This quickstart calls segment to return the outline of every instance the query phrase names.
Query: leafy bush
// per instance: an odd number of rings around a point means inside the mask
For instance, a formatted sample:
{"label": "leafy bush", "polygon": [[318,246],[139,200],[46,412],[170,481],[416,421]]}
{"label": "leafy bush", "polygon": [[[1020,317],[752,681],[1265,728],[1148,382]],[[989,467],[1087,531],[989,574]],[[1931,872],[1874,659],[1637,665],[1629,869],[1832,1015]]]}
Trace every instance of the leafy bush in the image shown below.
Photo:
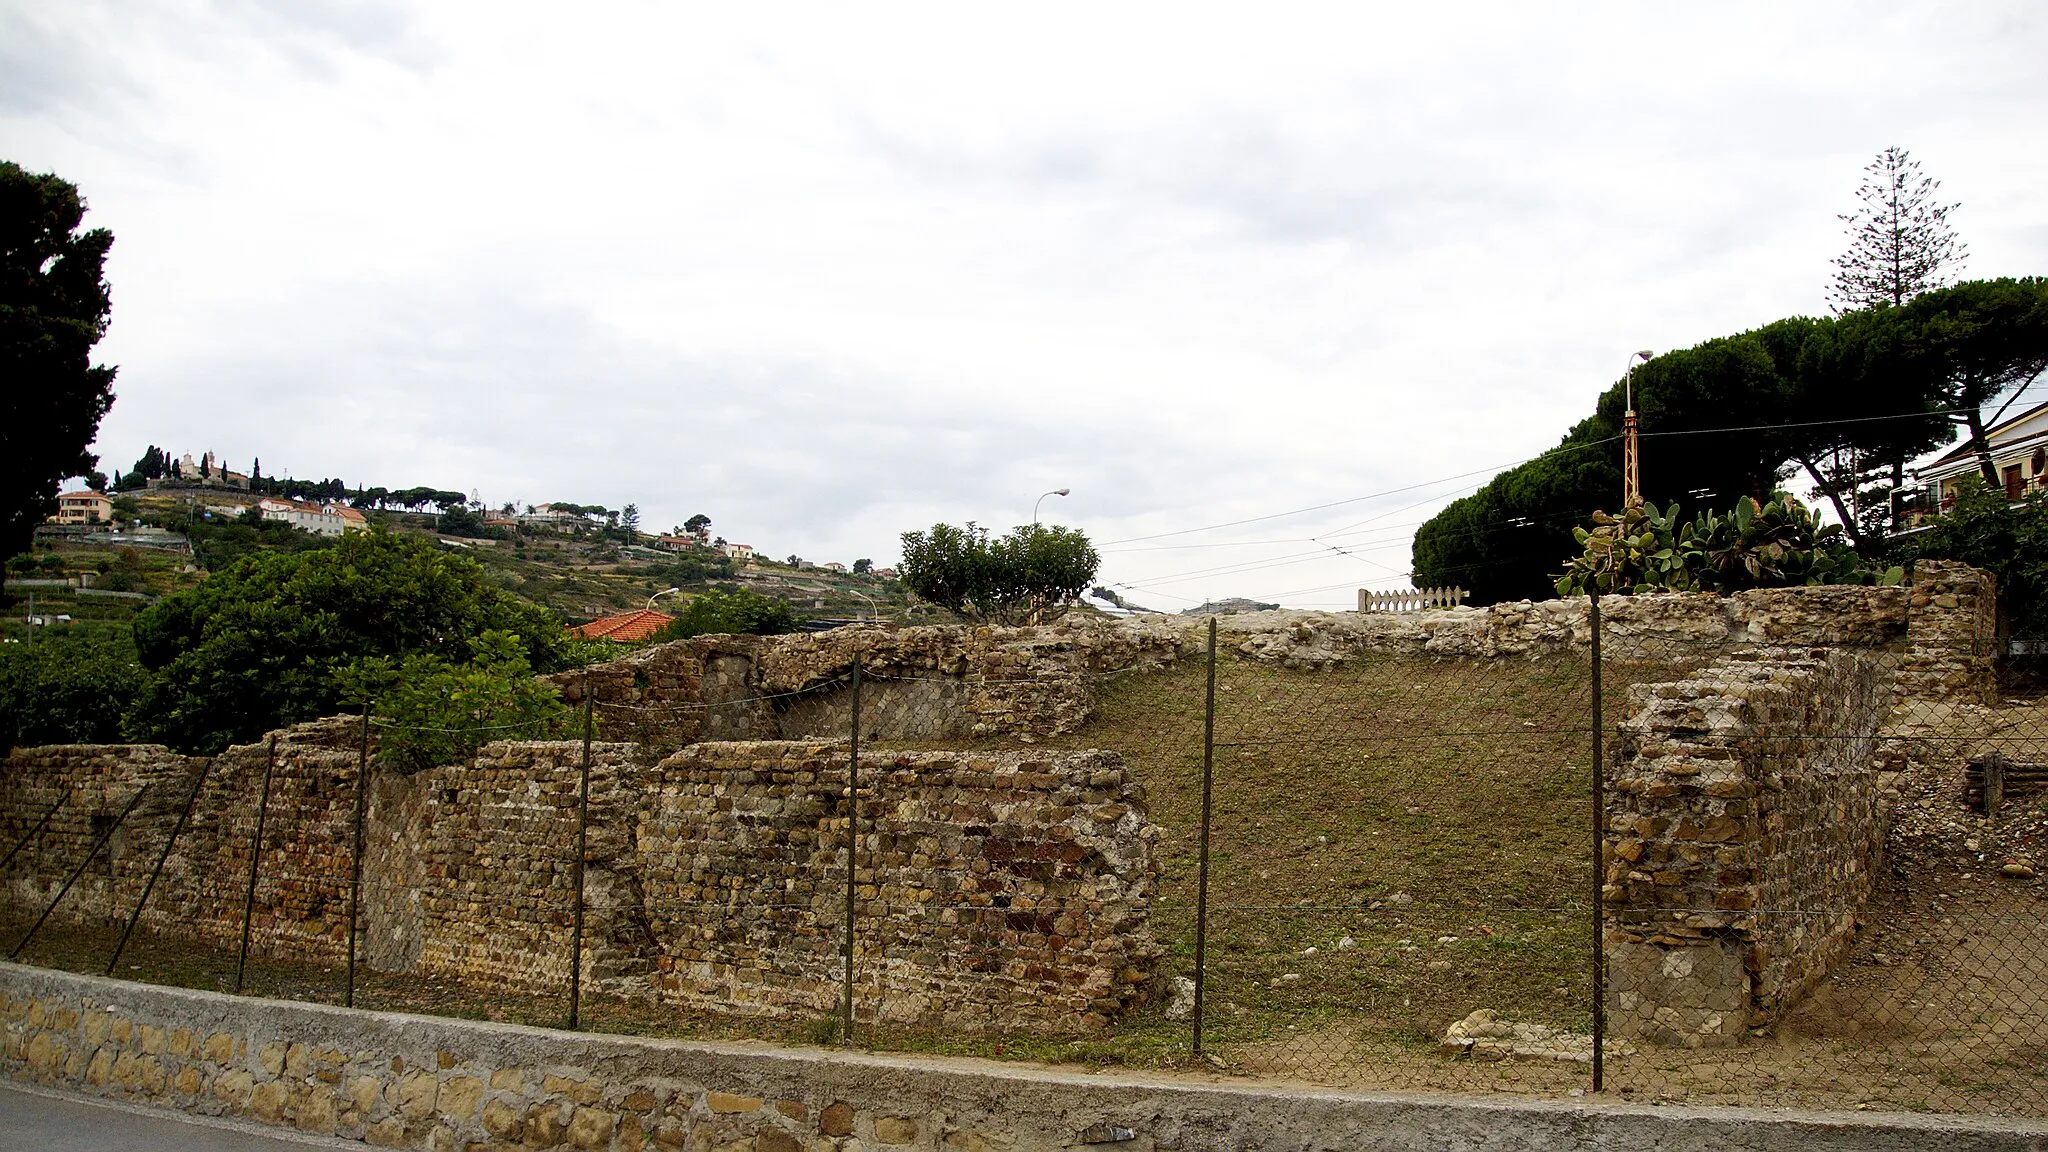
{"label": "leafy bush", "polygon": [[211,572],[222,572],[244,557],[263,552],[298,552],[322,549],[332,545],[332,539],[306,532],[282,521],[264,519],[252,504],[242,515],[224,520],[202,514],[189,520],[184,526],[196,561]]}
{"label": "leafy bush", "polygon": [[188,751],[210,752],[255,738],[268,729],[329,714],[341,701],[335,673],[368,656],[400,662],[416,653],[460,665],[477,657],[479,638],[492,629],[520,636],[533,664],[545,671],[558,667],[567,633],[550,613],[491,585],[475,560],[445,553],[429,541],[374,531],[347,535],[328,548],[298,553],[264,552],[247,556],[195,587],[163,598],[136,617],[135,638],[143,665],[154,673],[136,706],[131,725],[137,736]]}
{"label": "leafy bush", "polygon": [[346,698],[372,699],[379,724],[379,756],[405,771],[416,771],[473,757],[482,746],[497,740],[539,739],[554,735],[571,714],[552,684],[535,677],[527,661],[525,643],[513,633],[492,629],[475,638],[471,660],[458,665],[431,653],[415,653],[396,663],[383,656],[357,661],[338,675]]}
{"label": "leafy bush", "polygon": [[145,675],[127,638],[72,634],[53,630],[29,644],[0,644],[0,753],[17,745],[76,743],[114,743],[123,740],[122,716],[142,690]]}
{"label": "leafy bush", "polygon": [[713,589],[693,597],[679,615],[650,638],[650,643],[660,643],[699,635],[720,634],[778,635],[797,631],[798,624],[791,607],[784,601],[759,594],[741,586],[726,590]]}
{"label": "leafy bush", "polygon": [[7,566],[9,571],[25,578],[44,577],[61,577],[65,571],[65,563],[62,557],[52,551],[43,553],[23,552],[8,559]]}
{"label": "leafy bush", "polygon": [[447,508],[437,517],[436,530],[443,535],[458,537],[507,540],[510,535],[503,527],[485,525],[483,513],[459,504]]}
{"label": "leafy bush", "polygon": [[1555,582],[1560,595],[1665,591],[1711,591],[1726,594],[1750,588],[1829,584],[1898,584],[1903,570],[1875,571],[1842,538],[1841,526],[1821,523],[1816,513],[1782,492],[1761,506],[1749,497],[1739,498],[1733,511],[1725,516],[1703,511],[1690,522],[1680,521],[1675,502],[1661,513],[1652,502],[1627,508],[1620,518],[1596,511],[1593,528],[1574,528],[1574,537],[1585,549]]}
{"label": "leafy bush", "polygon": [[1953,559],[1994,573],[1999,604],[2015,635],[2031,638],[2048,637],[2048,495],[2036,490],[2021,501],[2014,501],[2001,489],[1988,487],[1973,476],[1960,484],[1955,503],[1931,528],[1903,540],[1896,558],[1907,565],[1918,559]]}
{"label": "leafy bush", "polygon": [[969,521],[963,529],[938,523],[927,532],[907,532],[902,535],[903,557],[900,572],[902,582],[915,596],[963,615],[999,623],[1019,623],[1050,610],[1061,610],[1077,601],[1092,582],[1100,563],[1098,555],[1083,532],[1056,526],[1022,525],[1003,538],[991,540],[987,530]]}

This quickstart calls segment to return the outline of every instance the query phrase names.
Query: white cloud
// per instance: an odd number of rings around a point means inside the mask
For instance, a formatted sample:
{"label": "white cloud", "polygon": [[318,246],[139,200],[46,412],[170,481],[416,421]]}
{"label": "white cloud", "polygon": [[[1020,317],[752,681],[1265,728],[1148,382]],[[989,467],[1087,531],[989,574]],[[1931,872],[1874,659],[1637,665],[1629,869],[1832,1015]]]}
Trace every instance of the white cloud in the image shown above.
{"label": "white cloud", "polygon": [[[637,501],[661,527],[698,511],[770,553],[887,559],[898,531],[942,519],[1018,523],[1040,491],[1073,487],[1047,507],[1106,542],[1325,503],[1507,462],[1552,445],[1637,347],[1677,347],[1821,305],[1821,291],[1860,166],[1885,144],[1908,146],[1946,183],[1982,276],[2044,270],[2042,25],[2032,6],[1583,7],[1024,10],[783,8],[684,12],[657,5],[323,7],[22,5],[0,16],[0,155],[74,179],[114,233],[115,326],[102,351],[123,369],[100,449],[123,467],[148,441],[370,483],[478,488],[488,499]],[[1175,597],[1245,594],[1341,605],[1354,582],[1394,583],[1406,566],[1406,527],[1483,475],[1304,516],[1109,550],[1103,576]],[[1193,571],[1317,550],[1300,539],[1373,517],[1366,553],[1174,580]],[[1244,538],[1292,542],[1198,550],[1179,546]]]}

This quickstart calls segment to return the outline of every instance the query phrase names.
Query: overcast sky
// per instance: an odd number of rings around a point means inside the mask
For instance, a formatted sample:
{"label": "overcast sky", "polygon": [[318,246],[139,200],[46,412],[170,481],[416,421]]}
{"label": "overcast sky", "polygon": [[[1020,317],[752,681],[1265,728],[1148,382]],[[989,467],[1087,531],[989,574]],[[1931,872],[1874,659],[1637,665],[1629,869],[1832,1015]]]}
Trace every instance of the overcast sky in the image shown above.
{"label": "overcast sky", "polygon": [[75,181],[116,241],[107,271],[116,304],[101,358],[120,367],[117,403],[101,429],[102,467],[127,468],[148,442],[302,477],[474,490],[489,502],[638,503],[653,529],[708,513],[717,532],[780,557],[893,560],[899,531],[941,521],[1017,525],[1047,489],[1044,518],[1084,528],[1104,551],[1102,579],[1161,609],[1228,595],[1342,608],[1358,586],[1405,587],[1413,525],[1502,466],[1552,446],[1639,348],[1667,350],[1798,313],[1817,313],[1863,165],[1895,143],[1942,181],[1978,276],[2048,273],[2048,22],[2039,3],[1392,6],[914,6],[123,3],[0,0],[0,156]]}

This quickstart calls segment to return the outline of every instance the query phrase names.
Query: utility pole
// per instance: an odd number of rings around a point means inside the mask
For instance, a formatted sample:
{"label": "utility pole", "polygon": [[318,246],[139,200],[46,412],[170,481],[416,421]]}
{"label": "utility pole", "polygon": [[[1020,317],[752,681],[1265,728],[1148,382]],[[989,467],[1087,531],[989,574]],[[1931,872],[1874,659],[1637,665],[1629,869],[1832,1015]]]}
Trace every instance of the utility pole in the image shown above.
{"label": "utility pole", "polygon": [[1630,357],[1625,374],[1625,409],[1623,430],[1624,446],[1624,508],[1632,508],[1642,504],[1637,414],[1633,405],[1632,380],[1638,361],[1648,361],[1654,353],[1648,351],[1638,351]]}

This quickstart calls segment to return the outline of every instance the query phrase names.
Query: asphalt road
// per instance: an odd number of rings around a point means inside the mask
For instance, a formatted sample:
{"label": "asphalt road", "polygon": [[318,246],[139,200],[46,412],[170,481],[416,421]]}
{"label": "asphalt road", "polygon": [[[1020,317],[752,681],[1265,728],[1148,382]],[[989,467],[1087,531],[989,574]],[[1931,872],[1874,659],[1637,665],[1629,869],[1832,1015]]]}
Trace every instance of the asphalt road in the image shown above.
{"label": "asphalt road", "polygon": [[362,1146],[312,1138],[259,1134],[246,1126],[182,1118],[172,1114],[110,1104],[47,1096],[0,1085],[0,1152],[278,1152],[303,1152],[308,1148],[358,1148]]}

